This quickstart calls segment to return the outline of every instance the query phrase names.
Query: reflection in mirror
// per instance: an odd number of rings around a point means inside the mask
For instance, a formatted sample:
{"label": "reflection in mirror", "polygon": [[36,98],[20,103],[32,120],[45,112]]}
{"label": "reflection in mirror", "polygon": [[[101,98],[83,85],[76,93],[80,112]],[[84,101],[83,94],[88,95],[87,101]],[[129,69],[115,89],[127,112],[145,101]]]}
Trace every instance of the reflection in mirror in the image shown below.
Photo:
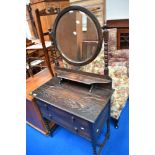
{"label": "reflection in mirror", "polygon": [[56,30],[56,36],[57,46],[59,50],[63,55],[64,57],[70,61],[79,62],[85,61],[93,57],[97,49],[98,43],[98,35],[96,27],[94,23],[91,18],[84,13],[80,11],[69,11],[61,17],[58,23]]}

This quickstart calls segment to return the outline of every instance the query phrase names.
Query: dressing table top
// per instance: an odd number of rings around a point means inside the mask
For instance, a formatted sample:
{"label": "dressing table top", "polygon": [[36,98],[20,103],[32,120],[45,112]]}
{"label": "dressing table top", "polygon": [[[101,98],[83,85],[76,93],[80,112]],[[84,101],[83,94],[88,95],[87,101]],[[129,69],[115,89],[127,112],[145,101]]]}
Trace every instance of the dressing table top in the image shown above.
{"label": "dressing table top", "polygon": [[109,100],[111,96],[113,91],[109,89],[98,88],[94,88],[92,92],[89,92],[89,88],[79,86],[79,84],[75,85],[76,84],[73,85],[67,82],[62,82],[64,83],[60,84],[61,78],[55,77],[54,78],[40,87],[34,91],[33,92],[33,96],[38,99],[47,103],[55,107],[82,118],[90,122],[95,122],[99,115],[106,105]]}

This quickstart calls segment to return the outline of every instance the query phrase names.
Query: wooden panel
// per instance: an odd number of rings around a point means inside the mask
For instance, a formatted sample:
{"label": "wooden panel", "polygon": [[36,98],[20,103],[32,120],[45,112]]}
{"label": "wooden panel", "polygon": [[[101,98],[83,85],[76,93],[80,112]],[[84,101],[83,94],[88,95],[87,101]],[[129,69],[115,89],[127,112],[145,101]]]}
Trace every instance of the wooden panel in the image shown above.
{"label": "wooden panel", "polygon": [[116,28],[129,28],[129,19],[119,19],[115,20],[107,20],[107,26],[113,28],[113,27]]}
{"label": "wooden panel", "polygon": [[46,1],[44,0],[30,0],[30,3],[33,4],[40,2]]}
{"label": "wooden panel", "polygon": [[[130,29],[126,28],[121,29],[123,28],[117,30],[117,49],[129,49],[129,30]],[[123,40],[122,42],[122,37],[124,38]],[[126,36],[124,37],[123,36],[124,34]]]}
{"label": "wooden panel", "polygon": [[[26,119],[28,123],[29,124],[36,129],[40,131],[45,134],[48,134],[48,131],[46,127],[45,123],[39,110],[38,107],[34,101],[32,95],[31,97],[30,92],[34,90],[35,89],[36,89],[40,86],[45,83],[52,78],[50,73],[49,72],[47,68],[43,70],[42,71],[35,75],[33,76],[35,77],[31,77],[26,80]],[[53,123],[51,123],[52,125],[53,127]]]}
{"label": "wooden panel", "polygon": [[83,74],[71,72],[68,70],[64,71],[66,70],[57,70],[57,77],[59,77],[63,79],[67,79],[73,81],[74,81],[85,84],[92,85],[90,84],[101,83],[110,83],[111,81],[112,80],[102,78],[94,77],[86,75],[81,75]]}
{"label": "wooden panel", "polygon": [[26,80],[26,98],[31,101],[32,101],[33,98],[30,94],[31,92],[40,86],[45,83],[52,78],[52,77],[47,68],[43,70],[42,71],[35,75],[33,76],[35,77],[31,77]]}
{"label": "wooden panel", "polygon": [[68,0],[30,0],[30,3],[33,4],[41,2],[53,2],[66,1],[70,1]]}
{"label": "wooden panel", "polygon": [[101,25],[101,27],[104,23],[105,17],[105,0],[95,0],[97,1],[93,0],[70,0],[70,5],[78,5],[86,8],[92,12],[97,18],[99,21]]}
{"label": "wooden panel", "polygon": [[129,47],[129,41],[128,39],[124,39],[127,41],[125,41],[123,46],[122,47],[121,36],[123,33],[126,34],[126,38],[130,37],[129,36],[129,19],[118,19],[116,20],[107,20],[107,26],[110,28],[117,28],[117,49],[128,49]]}
{"label": "wooden panel", "polygon": [[39,110],[35,102],[27,100],[26,101],[26,121],[28,122],[42,131],[47,134],[48,134],[48,131],[44,122],[41,115]]}

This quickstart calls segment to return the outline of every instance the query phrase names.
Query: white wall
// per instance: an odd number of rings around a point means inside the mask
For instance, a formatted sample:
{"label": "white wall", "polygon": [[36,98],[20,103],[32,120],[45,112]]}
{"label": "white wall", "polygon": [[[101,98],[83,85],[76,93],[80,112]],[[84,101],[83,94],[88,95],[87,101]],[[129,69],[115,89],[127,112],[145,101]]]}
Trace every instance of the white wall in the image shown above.
{"label": "white wall", "polygon": [[26,4],[29,4],[30,2],[30,0],[26,0]]}
{"label": "white wall", "polygon": [[129,0],[106,0],[106,19],[128,19],[129,17]]}

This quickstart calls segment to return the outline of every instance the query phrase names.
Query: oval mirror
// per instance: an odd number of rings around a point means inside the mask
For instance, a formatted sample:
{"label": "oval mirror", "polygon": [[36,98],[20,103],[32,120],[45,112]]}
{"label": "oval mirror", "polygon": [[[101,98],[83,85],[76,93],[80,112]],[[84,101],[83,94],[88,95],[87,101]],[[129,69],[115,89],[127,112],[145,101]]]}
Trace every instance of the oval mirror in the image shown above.
{"label": "oval mirror", "polygon": [[53,29],[53,35],[55,44],[61,55],[67,62],[73,65],[85,65],[89,63],[94,60],[99,53],[101,49],[102,45],[102,32],[101,27],[98,21],[94,15],[89,11],[86,9],[82,7],[76,6],[72,6],[67,8],[66,8],[60,12],[55,21],[55,23]]}

